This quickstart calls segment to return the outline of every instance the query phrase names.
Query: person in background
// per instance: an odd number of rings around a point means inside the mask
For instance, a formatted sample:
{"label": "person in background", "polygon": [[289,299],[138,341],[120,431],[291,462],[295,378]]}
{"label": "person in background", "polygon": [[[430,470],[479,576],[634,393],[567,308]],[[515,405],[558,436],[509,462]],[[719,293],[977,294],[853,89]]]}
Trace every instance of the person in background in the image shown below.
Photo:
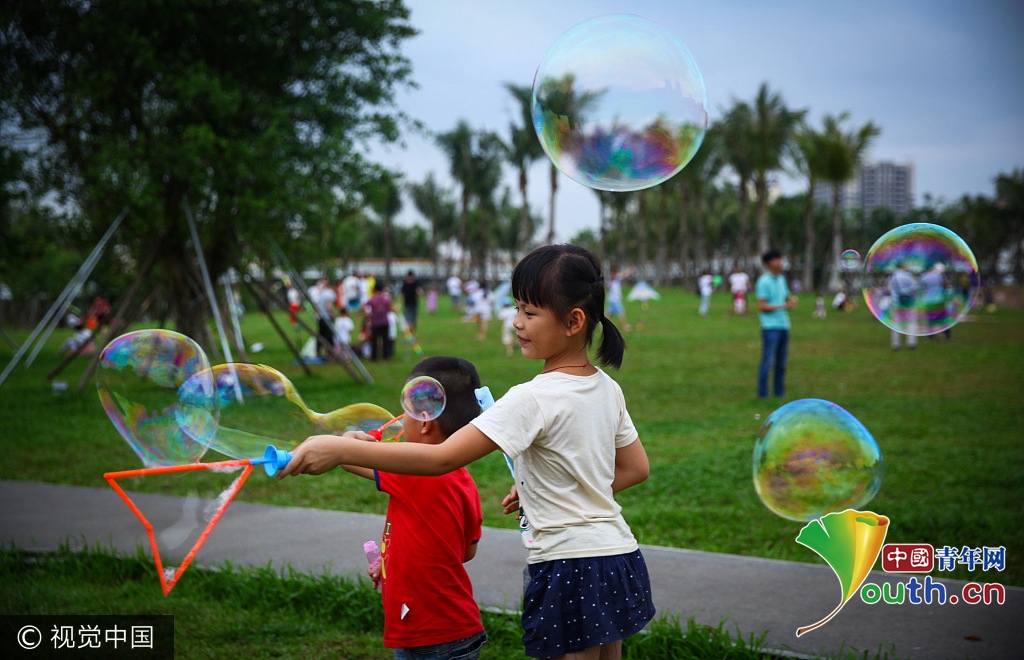
{"label": "person in background", "polygon": [[890,276],[888,283],[890,302],[890,311],[892,322],[905,331],[903,332],[890,328],[890,345],[893,351],[899,350],[901,346],[901,337],[906,336],[905,345],[909,351],[917,348],[917,309],[918,283],[914,275],[909,271],[906,262],[900,261]]}
{"label": "person in background", "polygon": [[351,342],[352,334],[355,329],[355,325],[347,308],[344,307],[339,310],[338,315],[334,320],[335,342],[336,349],[340,351],[343,356],[349,352],[341,347],[351,347]]}
{"label": "person in background", "polygon": [[404,278],[401,289],[401,294],[403,301],[403,314],[411,332],[415,335],[417,322],[419,303],[419,299],[423,292],[422,286],[416,278],[413,271],[409,270]]}
{"label": "person in background", "polygon": [[610,269],[609,279],[607,285],[607,315],[616,318],[623,331],[630,331],[632,328],[627,321],[623,298],[622,283],[624,278],[632,274],[632,270],[625,272],[621,270],[617,265],[613,265]]}
{"label": "person in background", "polygon": [[775,249],[770,249],[761,258],[766,270],[758,279],[755,285],[755,293],[758,304],[762,341],[762,355],[758,375],[758,398],[768,398],[768,375],[774,365],[773,395],[780,398],[785,395],[785,375],[788,359],[788,350],[790,335],[790,324],[789,311],[797,306],[797,298],[790,293],[786,279],[782,272],[783,262],[782,253]]}
{"label": "person in background", "polygon": [[[314,308],[318,323],[318,334],[328,346],[333,346],[334,342],[333,323],[333,318],[331,311],[336,299],[336,294],[329,285],[327,277],[320,277],[317,281],[309,290],[307,294]],[[327,351],[324,343],[316,342],[316,357],[322,357]]]}
{"label": "person in background", "polygon": [[750,277],[737,265],[733,269],[728,279],[730,290],[733,300],[734,314],[738,315],[742,315],[746,314],[746,296],[750,283]]}
{"label": "person in background", "polygon": [[517,314],[513,298],[507,297],[502,300],[502,306],[498,314],[498,318],[502,321],[501,340],[506,352],[507,356],[511,357],[514,353],[513,345],[515,334],[514,322]]}
{"label": "person in background", "polygon": [[700,298],[699,315],[706,318],[708,312],[713,290],[713,277],[709,272],[705,271],[698,277],[697,285]]}
{"label": "person in background", "polygon": [[364,306],[364,312],[369,321],[371,348],[371,360],[376,361],[381,360],[388,361],[391,356],[390,349],[392,345],[388,338],[389,332],[388,312],[391,310],[392,300],[390,296],[386,291],[382,283],[376,283],[374,293]]}

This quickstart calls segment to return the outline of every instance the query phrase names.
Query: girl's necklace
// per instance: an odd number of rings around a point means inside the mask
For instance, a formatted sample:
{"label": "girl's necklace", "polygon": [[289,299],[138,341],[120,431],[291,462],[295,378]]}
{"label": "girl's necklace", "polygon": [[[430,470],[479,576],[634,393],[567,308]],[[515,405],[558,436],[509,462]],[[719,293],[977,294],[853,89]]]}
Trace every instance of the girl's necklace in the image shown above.
{"label": "girl's necklace", "polygon": [[581,365],[564,365],[556,367],[551,368],[546,370],[542,370],[541,375],[562,369],[579,368],[584,368],[592,365],[588,362]]}

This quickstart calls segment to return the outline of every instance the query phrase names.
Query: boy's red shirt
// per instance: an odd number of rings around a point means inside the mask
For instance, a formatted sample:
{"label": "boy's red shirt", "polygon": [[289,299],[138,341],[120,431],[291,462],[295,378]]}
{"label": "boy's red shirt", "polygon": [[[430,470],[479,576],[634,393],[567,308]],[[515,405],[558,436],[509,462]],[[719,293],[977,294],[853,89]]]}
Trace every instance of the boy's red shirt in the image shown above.
{"label": "boy's red shirt", "polygon": [[480,498],[473,479],[464,467],[445,475],[425,477],[393,474],[379,471],[375,474],[378,489],[390,495],[382,546],[382,588],[385,619],[384,645],[392,649],[439,644],[466,638],[483,631],[479,607],[474,598],[471,582],[463,564],[468,547],[480,540],[482,521]]}

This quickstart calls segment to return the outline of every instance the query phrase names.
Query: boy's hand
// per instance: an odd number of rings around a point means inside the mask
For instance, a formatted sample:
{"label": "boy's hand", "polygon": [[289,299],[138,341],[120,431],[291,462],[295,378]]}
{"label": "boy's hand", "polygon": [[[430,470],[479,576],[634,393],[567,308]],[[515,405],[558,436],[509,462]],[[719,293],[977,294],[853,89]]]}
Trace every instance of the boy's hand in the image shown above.
{"label": "boy's hand", "polygon": [[320,475],[336,467],[342,462],[339,457],[340,451],[347,439],[342,437],[327,435],[310,436],[292,452],[292,458],[284,468],[278,472],[277,478],[282,479],[287,476],[292,476],[301,474]]}
{"label": "boy's hand", "polygon": [[382,571],[381,566],[381,562],[379,559],[367,567],[367,573],[372,581],[374,589],[378,589],[381,578]]}
{"label": "boy's hand", "polygon": [[504,514],[519,513],[520,506],[517,489],[516,485],[513,485],[510,490],[509,494],[503,498],[502,503]]}
{"label": "boy's hand", "polygon": [[362,441],[377,442],[377,440],[372,436],[362,431],[347,431],[341,437],[351,438]]}

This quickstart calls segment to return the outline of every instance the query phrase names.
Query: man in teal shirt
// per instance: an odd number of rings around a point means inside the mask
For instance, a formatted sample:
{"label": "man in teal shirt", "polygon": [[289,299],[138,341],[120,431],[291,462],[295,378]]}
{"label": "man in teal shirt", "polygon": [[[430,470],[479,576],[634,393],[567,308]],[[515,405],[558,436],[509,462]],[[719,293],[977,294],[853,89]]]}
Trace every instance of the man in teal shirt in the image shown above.
{"label": "man in teal shirt", "polygon": [[785,278],[782,273],[782,253],[772,248],[761,257],[766,270],[758,279],[755,286],[755,294],[758,305],[762,339],[762,355],[758,378],[758,396],[766,399],[768,395],[768,376],[773,363],[774,365],[774,396],[782,398],[785,393],[784,381],[788,355],[790,321],[788,311],[796,306],[797,298],[791,295]]}

